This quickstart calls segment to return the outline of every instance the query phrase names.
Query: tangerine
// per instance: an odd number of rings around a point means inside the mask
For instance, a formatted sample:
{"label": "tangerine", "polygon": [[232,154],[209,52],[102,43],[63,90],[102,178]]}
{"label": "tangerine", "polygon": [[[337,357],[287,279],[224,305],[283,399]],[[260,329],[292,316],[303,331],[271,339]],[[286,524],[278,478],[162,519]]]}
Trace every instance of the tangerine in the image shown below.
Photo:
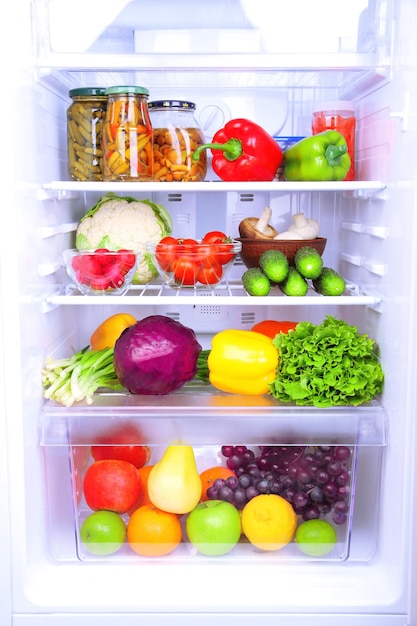
{"label": "tangerine", "polygon": [[177,547],[181,541],[182,537],[182,529],[180,520],[176,514],[163,511],[150,504],[145,504],[136,509],[132,514],[127,525],[127,539],[130,546],[137,554],[149,557],[155,557],[167,555]]}
{"label": "tangerine", "polygon": [[209,468],[201,472],[200,476],[202,484],[202,490],[201,501],[206,501],[209,499],[207,495],[207,489],[210,488],[217,479],[222,479],[226,480],[227,478],[236,476],[235,472],[230,469],[226,467],[221,465],[217,465]]}
{"label": "tangerine", "polygon": [[272,551],[281,549],[291,541],[295,533],[297,524],[297,517],[293,508],[289,502],[279,495],[273,494],[261,494],[251,499],[244,507],[242,511],[242,529],[244,534],[251,543],[262,550]]}
{"label": "tangerine", "polygon": [[141,490],[139,496],[138,502],[137,503],[137,507],[141,506],[145,504],[152,504],[148,494],[148,480],[150,472],[154,465],[146,465],[138,469],[139,480],[141,484]]}

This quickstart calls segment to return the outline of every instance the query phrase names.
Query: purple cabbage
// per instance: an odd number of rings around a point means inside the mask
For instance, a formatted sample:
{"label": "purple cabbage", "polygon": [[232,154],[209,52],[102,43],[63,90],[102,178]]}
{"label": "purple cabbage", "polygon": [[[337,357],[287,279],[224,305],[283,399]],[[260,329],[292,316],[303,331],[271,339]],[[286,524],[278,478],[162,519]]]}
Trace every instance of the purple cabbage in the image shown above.
{"label": "purple cabbage", "polygon": [[164,395],[179,389],[186,383],[194,378],[197,372],[197,361],[202,348],[198,342],[194,331],[169,317],[160,315],[153,315],[145,318],[124,330],[114,346],[114,367],[121,384],[133,394],[156,395]]}

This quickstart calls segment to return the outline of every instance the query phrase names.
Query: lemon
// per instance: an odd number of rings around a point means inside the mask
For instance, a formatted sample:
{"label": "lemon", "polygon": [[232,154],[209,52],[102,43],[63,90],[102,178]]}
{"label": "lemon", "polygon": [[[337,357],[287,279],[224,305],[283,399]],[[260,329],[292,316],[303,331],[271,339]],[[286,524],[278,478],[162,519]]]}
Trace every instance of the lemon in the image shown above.
{"label": "lemon", "polygon": [[300,551],[309,556],[324,556],[332,551],[337,541],[337,537],[335,529],[330,523],[325,520],[317,519],[313,519],[304,522],[297,528],[295,536],[295,541]]}
{"label": "lemon", "polygon": [[275,494],[261,494],[251,499],[244,507],[242,513],[242,528],[243,532],[249,541],[259,549],[269,551],[279,550],[289,543],[293,538],[296,528],[297,522],[297,518],[293,508],[283,497]]}

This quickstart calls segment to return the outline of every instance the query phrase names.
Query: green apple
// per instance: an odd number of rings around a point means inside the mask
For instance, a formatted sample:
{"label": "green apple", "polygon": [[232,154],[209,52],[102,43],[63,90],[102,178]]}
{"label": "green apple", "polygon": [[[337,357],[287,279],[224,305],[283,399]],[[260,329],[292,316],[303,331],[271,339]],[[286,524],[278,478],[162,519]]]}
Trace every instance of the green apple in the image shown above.
{"label": "green apple", "polygon": [[241,520],[239,512],[231,503],[219,500],[207,500],[198,504],[189,514],[186,519],[186,529],[189,540],[194,547],[201,553],[208,556],[218,556],[228,553],[236,545],[240,538],[241,534]]}
{"label": "green apple", "polygon": [[126,537],[126,527],[124,522],[118,514],[112,511],[101,510],[90,514],[84,521],[81,527],[80,532],[81,541],[89,552],[94,555],[103,556],[109,555],[114,553],[120,549],[124,542]]}

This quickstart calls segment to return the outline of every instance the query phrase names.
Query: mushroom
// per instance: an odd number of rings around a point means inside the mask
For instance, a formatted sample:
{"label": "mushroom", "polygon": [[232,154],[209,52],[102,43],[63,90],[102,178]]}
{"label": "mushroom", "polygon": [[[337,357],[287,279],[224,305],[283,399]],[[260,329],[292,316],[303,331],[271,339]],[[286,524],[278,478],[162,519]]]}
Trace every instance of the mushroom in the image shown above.
{"label": "mushroom", "polygon": [[278,239],[300,239],[309,240],[317,238],[319,231],[319,225],[317,221],[311,218],[306,220],[304,213],[298,213],[293,216],[294,224],[288,227],[287,231],[281,233],[273,238]]}
{"label": "mushroom", "polygon": [[251,217],[246,218],[240,222],[239,227],[240,238],[261,239],[273,239],[278,235],[278,231],[273,227],[269,223],[272,215],[272,211],[270,207],[265,207],[260,217],[261,218]]}

